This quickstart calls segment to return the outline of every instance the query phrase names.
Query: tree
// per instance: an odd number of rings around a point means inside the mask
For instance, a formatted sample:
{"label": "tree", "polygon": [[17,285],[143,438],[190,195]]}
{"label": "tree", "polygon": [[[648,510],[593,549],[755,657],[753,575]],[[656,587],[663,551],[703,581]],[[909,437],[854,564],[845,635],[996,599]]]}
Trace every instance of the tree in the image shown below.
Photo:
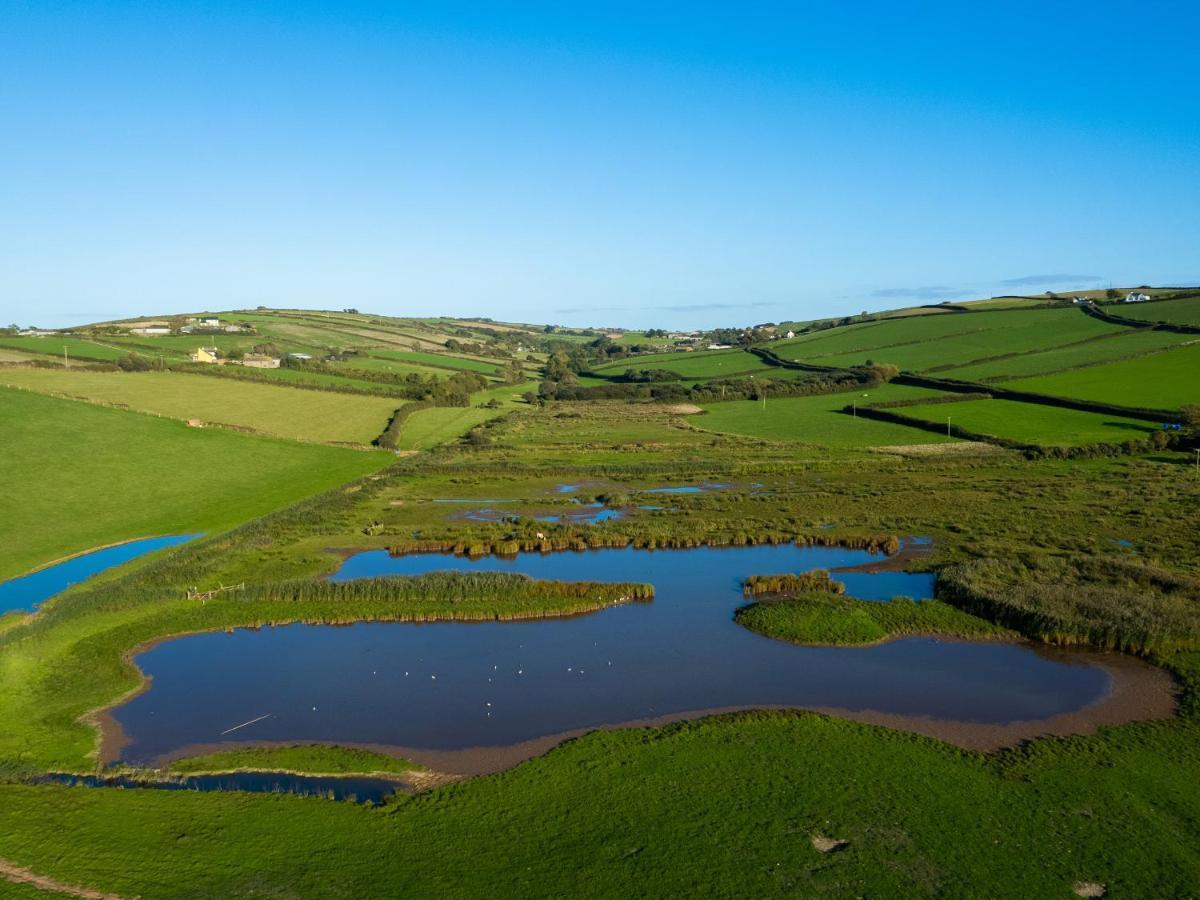
{"label": "tree", "polygon": [[142,372],[151,370],[154,366],[151,362],[135,352],[131,352],[125,357],[117,361],[118,366],[122,371],[131,372]]}
{"label": "tree", "polygon": [[1109,287],[1105,292],[1105,297],[1110,300],[1114,300],[1119,298],[1119,293],[1116,289]]}

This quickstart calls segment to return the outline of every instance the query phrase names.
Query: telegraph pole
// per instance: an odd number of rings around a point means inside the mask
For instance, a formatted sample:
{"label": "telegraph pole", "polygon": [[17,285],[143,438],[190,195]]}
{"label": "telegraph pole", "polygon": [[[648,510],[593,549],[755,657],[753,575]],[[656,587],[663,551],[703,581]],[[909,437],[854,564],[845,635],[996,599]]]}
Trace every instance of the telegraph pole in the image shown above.
{"label": "telegraph pole", "polygon": [[949,415],[947,418],[947,434],[948,440],[951,436],[951,418]]}

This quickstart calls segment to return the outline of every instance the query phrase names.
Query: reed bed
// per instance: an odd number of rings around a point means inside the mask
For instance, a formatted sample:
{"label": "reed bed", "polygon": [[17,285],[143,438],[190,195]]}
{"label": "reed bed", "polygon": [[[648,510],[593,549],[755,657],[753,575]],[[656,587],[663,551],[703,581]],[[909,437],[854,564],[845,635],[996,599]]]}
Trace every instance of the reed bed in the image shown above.
{"label": "reed bed", "polygon": [[1041,555],[1024,558],[986,558],[949,566],[938,574],[937,595],[963,610],[992,619],[1037,640],[1059,645],[1089,645],[1151,656],[1200,648],[1200,579],[1170,572],[1144,561],[1116,556],[1065,559]]}
{"label": "reed bed", "polygon": [[845,585],[841,582],[832,579],[828,571],[819,569],[797,574],[767,575],[753,575],[745,579],[742,591],[748,596],[759,596],[768,594],[779,595],[791,595],[814,592],[841,595],[845,593]]}

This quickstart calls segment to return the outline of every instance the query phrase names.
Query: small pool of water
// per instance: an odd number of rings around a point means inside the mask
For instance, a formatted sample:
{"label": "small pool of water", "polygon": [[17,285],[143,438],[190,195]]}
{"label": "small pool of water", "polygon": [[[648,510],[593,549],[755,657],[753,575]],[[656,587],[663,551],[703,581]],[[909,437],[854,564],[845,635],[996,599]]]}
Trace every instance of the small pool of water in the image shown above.
{"label": "small pool of water", "polygon": [[596,524],[606,521],[621,519],[625,513],[620,509],[608,508],[601,503],[582,504],[579,509],[560,514],[537,516],[537,521],[549,523],[582,524]]}
{"label": "small pool of water", "polygon": [[166,781],[145,781],[122,776],[105,776],[62,774],[48,774],[34,779],[38,783],[52,783],[70,786],[107,787],[183,791],[238,791],[254,793],[279,793],[323,798],[341,801],[348,800],[371,805],[378,805],[404,787],[402,783],[386,778],[367,776],[313,776],[283,773],[259,772],[238,772],[222,774],[188,776]]}
{"label": "small pool of water", "polygon": [[[745,576],[859,565],[880,558],[864,551],[789,545],[650,551],[625,548],[473,559],[438,553],[392,557],[384,551],[361,552],[345,560],[333,580],[451,570],[515,572],[542,579],[651,582],[657,591],[653,602],[626,604],[583,616],[510,622],[364,623],[338,627],[297,625],[194,635],[164,642],[137,656],[137,664],[152,678],[149,689],[112,712],[129,741],[121,757],[141,765],[186,747],[219,743],[231,725],[267,716],[236,734],[240,741],[352,742],[431,750],[502,746],[581,729],[717,708],[760,706],[831,708],[987,724],[1038,720],[1081,708],[1106,695],[1111,677],[1084,654],[1041,653],[1026,645],[910,638],[864,647],[801,647],[752,633],[734,622]],[[927,574],[844,572],[837,574],[853,596],[882,601],[899,594],[929,598],[933,579]]]}
{"label": "small pool of water", "polygon": [[15,611],[31,612],[44,601],[74,585],[100,573],[154,551],[178,545],[198,538],[198,533],[141,539],[84,554],[24,576],[0,583],[0,614]]}
{"label": "small pool of water", "polygon": [[[582,504],[565,512],[556,514],[533,515],[528,517],[540,522],[554,524],[597,524],[601,522],[620,519],[624,514],[623,510],[604,507],[603,503]],[[492,523],[507,523],[516,524],[522,519],[521,515],[505,510],[483,508],[464,511],[451,518],[477,522]]]}
{"label": "small pool of water", "polygon": [[640,493],[657,494],[692,494],[718,490],[724,490],[731,486],[727,483],[704,482],[699,485],[695,485],[664,487],[645,489]]}

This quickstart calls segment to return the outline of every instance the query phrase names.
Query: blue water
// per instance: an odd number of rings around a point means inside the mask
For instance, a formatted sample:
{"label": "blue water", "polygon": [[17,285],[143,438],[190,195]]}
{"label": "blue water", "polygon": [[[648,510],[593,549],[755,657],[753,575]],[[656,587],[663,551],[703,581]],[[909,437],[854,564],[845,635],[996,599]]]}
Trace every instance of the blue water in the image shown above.
{"label": "blue water", "polygon": [[[229,740],[222,732],[254,718],[268,716],[233,735],[240,741],[356,742],[435,750],[504,745],[578,729],[713,708],[768,705],[874,711],[982,723],[1036,720],[1081,708],[1106,694],[1110,676],[1081,654],[1037,652],[1027,645],[910,638],[862,648],[805,647],[766,638],[736,625],[732,614],[744,601],[740,585],[745,576],[857,565],[877,558],[863,551],[779,545],[654,551],[627,548],[479,559],[433,554],[392,557],[380,550],[348,557],[333,578],[338,581],[382,575],[413,575],[440,570],[516,572],[549,579],[653,582],[656,599],[569,618],[473,623],[361,623],[348,626],[290,626],[188,636],[163,643],[138,656],[137,663],[152,679],[149,689],[113,712],[130,742],[123,751],[125,761],[144,764],[180,748]],[[930,596],[930,575],[838,573],[854,596],[881,601],[899,593],[919,598]]]}
{"label": "blue water", "polygon": [[536,517],[537,521],[549,523],[585,524],[597,524],[605,521],[616,520],[623,517],[623,510],[607,508],[601,503],[584,504],[582,509],[559,515],[545,515]]}
{"label": "blue water", "polygon": [[[606,508],[603,503],[596,502],[587,504],[580,504],[576,508],[560,514],[550,514],[531,516],[537,521],[547,523],[584,524],[588,525],[621,518],[624,514],[623,510]],[[523,517],[515,513],[487,508],[468,510],[458,514],[454,518],[477,522],[498,523],[518,523]]]}
{"label": "blue water", "polygon": [[107,777],[90,775],[50,774],[37,777],[37,783],[51,783],[75,786],[144,789],[206,791],[239,791],[253,793],[276,793],[321,797],[334,800],[348,800],[377,806],[404,786],[400,783],[391,779],[369,776],[317,776],[264,772],[236,772],[220,774],[187,776],[168,781],[144,781],[122,776]]}
{"label": "blue water", "polygon": [[102,572],[157,550],[178,545],[197,538],[198,533],[141,539],[79,556],[31,574],[0,583],[0,614],[17,610],[31,612],[42,602],[74,585]]}

